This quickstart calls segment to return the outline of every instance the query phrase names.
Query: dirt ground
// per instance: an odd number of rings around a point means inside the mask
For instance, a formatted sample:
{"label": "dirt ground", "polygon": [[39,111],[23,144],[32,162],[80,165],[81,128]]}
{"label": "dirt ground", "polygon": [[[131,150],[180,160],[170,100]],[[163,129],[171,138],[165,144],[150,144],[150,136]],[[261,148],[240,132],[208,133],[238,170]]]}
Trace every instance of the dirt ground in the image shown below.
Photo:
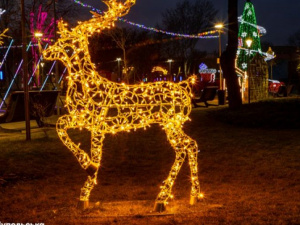
{"label": "dirt ground", "polygon": [[[153,213],[154,202],[161,183],[166,178],[174,159],[174,153],[166,138],[163,130],[158,126],[154,125],[150,128],[129,133],[121,133],[105,138],[102,164],[98,177],[98,184],[92,192],[90,201],[100,202],[99,208],[83,211],[76,208],[81,188],[86,178],[86,174],[73,156],[55,135],[47,138],[33,140],[29,142],[0,140],[0,223],[7,223],[81,224],[244,224],[300,224],[300,129],[254,128],[247,128],[222,122],[214,114],[221,107],[209,107],[208,109],[200,108],[193,109],[191,116],[192,121],[185,124],[185,131],[198,142],[200,151],[198,159],[201,188],[205,198],[194,206],[189,206],[190,178],[188,163],[184,164],[173,188],[174,200],[170,200],[166,213]],[[72,137],[88,150],[90,137],[87,132],[71,131]]]}

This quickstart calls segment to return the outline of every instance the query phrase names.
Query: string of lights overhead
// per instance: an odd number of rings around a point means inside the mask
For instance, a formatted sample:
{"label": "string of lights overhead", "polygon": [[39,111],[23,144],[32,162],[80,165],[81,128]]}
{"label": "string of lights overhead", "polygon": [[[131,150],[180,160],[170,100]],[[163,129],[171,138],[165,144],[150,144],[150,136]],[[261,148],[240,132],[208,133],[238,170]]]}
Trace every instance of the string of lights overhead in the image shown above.
{"label": "string of lights overhead", "polygon": [[[218,38],[218,35],[213,35],[216,34],[219,32],[217,30],[207,31],[201,33],[195,34],[184,34],[166,31],[152,27],[149,27],[141,24],[135,23],[119,17],[118,20],[120,21],[136,27],[154,32],[174,36],[186,38],[192,38],[205,39]],[[82,6],[82,7],[89,8],[93,11],[99,13],[99,14],[103,14],[103,11],[100,10],[90,5],[84,3],[79,0],[72,0],[76,3]]]}
{"label": "string of lights overhead", "polygon": [[[168,38],[160,40],[148,40],[134,44],[125,45],[128,47],[133,48],[145,46],[149,45],[153,45],[157,44],[166,43],[168,42],[181,40],[184,38],[182,37],[170,37],[172,38]],[[102,50],[107,50],[118,49],[120,48],[116,45],[114,46],[107,46],[97,47]],[[0,48],[1,50],[1,46]]]}

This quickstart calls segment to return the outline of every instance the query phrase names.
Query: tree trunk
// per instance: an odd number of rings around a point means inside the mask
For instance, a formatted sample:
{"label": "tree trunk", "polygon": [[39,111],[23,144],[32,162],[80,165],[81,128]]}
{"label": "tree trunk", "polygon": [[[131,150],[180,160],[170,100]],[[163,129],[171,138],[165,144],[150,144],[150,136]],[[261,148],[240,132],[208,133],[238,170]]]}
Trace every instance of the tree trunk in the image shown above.
{"label": "tree trunk", "polygon": [[240,88],[239,81],[238,83],[238,78],[235,71],[235,62],[238,43],[238,25],[237,16],[238,18],[237,12],[238,0],[228,0],[228,44],[226,49],[221,56],[221,66],[223,73],[224,78],[226,79],[226,83],[228,91],[228,95],[229,107],[231,109],[237,109],[241,107],[242,103]]}

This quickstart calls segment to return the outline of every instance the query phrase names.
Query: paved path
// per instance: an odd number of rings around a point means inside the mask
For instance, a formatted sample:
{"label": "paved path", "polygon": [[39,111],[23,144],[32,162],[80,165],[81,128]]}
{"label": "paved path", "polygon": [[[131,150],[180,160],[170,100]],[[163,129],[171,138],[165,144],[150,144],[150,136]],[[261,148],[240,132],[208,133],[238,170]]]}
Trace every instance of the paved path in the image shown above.
{"label": "paved path", "polygon": [[[7,141],[26,140],[26,128],[25,121],[19,121],[21,122],[4,123],[0,124],[0,142],[3,141]],[[49,124],[44,127],[38,127],[38,126],[35,120],[31,120],[30,123],[30,127],[31,139],[36,139],[48,137],[52,137],[56,136],[55,125],[58,116],[54,116],[49,119]]]}

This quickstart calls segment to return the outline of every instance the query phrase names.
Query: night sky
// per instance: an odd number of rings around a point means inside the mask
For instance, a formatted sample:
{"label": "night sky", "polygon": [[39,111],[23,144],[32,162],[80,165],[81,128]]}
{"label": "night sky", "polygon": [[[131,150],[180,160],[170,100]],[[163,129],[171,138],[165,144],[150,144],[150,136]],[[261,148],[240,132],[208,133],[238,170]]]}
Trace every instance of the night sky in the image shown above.
{"label": "night sky", "polygon": [[[267,29],[267,34],[261,38],[261,41],[270,42],[274,45],[288,45],[288,37],[300,29],[300,0],[252,0],[255,10],[258,25],[262,26]],[[133,22],[143,24],[146,26],[154,26],[161,21],[161,13],[168,9],[175,8],[176,4],[182,0],[136,0],[136,3],[126,17],[128,19]],[[226,24],[227,18],[227,0],[211,0],[211,1],[219,11],[216,21],[212,21],[212,23],[220,21],[224,21]],[[98,8],[104,9],[103,4],[100,0],[81,0],[84,2],[92,5]],[[239,0],[239,8],[238,15],[242,15],[243,10],[246,0]],[[216,41],[201,40],[203,46],[208,45]]]}

